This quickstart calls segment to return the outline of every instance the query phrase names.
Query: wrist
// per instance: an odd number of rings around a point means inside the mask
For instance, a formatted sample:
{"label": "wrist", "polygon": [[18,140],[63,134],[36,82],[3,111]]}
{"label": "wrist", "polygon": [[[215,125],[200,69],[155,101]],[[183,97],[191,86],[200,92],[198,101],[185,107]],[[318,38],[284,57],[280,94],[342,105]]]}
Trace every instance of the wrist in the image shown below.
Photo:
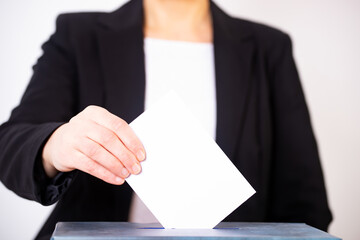
{"label": "wrist", "polygon": [[46,174],[49,178],[54,178],[57,174],[59,172],[54,166],[51,160],[51,153],[50,155],[51,149],[51,136],[44,146],[42,153],[42,164]]}
{"label": "wrist", "polygon": [[43,166],[46,174],[49,178],[53,178],[57,175],[58,171],[54,166],[43,158],[42,161]]}

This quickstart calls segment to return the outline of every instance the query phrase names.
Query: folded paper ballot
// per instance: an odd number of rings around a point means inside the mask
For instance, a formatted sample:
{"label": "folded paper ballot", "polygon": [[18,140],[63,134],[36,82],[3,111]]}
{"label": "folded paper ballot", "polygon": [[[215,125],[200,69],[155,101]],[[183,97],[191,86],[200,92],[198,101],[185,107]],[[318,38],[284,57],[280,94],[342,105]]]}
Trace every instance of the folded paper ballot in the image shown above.
{"label": "folded paper ballot", "polygon": [[255,191],[197,120],[173,90],[148,109],[130,124],[132,128],[143,143],[146,153],[146,159],[142,164],[142,172],[138,175],[131,175],[126,181],[163,226],[165,228],[213,228],[221,221],[255,193]]}

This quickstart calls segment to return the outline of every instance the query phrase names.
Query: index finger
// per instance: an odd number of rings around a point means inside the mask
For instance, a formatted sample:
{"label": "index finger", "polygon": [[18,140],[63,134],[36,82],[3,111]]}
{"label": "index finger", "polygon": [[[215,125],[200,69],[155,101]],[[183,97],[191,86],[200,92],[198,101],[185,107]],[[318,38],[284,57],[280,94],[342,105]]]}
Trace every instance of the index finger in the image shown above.
{"label": "index finger", "polygon": [[124,146],[132,152],[136,156],[139,161],[143,161],[146,157],[144,148],[140,140],[136,135],[127,122],[103,108],[95,106],[89,106],[84,110],[84,114],[90,119],[98,124],[103,126],[114,132],[118,137],[121,142],[123,142]]}

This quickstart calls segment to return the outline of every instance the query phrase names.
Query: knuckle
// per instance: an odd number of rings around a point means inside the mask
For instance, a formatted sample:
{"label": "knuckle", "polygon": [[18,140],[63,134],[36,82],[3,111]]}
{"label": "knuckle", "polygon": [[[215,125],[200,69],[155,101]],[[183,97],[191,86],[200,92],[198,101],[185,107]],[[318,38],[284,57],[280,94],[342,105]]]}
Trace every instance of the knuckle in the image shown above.
{"label": "knuckle", "polygon": [[101,112],[103,109],[101,107],[94,105],[90,105],[86,107],[81,113],[82,114],[87,115],[91,115]]}
{"label": "knuckle", "polygon": [[82,111],[86,112],[90,112],[95,111],[98,107],[94,105],[90,105],[88,106]]}
{"label": "knuckle", "polygon": [[116,118],[112,120],[111,125],[116,132],[119,131],[121,131],[125,126],[126,128],[127,123],[123,120],[119,118]]}
{"label": "knuckle", "polygon": [[120,171],[124,168],[123,167],[120,163],[121,162],[115,161],[114,161],[110,163],[109,166],[111,170],[112,173],[120,175],[118,174],[122,172]]}
{"label": "knuckle", "polygon": [[104,159],[104,163],[103,161],[104,166],[106,166],[106,168],[113,172],[114,171],[119,167],[120,163],[116,158],[111,155],[109,155]]}
{"label": "knuckle", "polygon": [[135,162],[135,159],[130,153],[123,151],[120,154],[120,160],[125,166],[128,165],[126,166],[132,165],[133,162]]}
{"label": "knuckle", "polygon": [[78,116],[73,116],[69,121],[69,123],[75,123],[78,118],[76,117]]}
{"label": "knuckle", "polygon": [[85,152],[88,157],[93,158],[97,156],[100,150],[100,146],[99,146],[95,144],[87,144],[85,147]]}
{"label": "knuckle", "polygon": [[94,175],[92,174],[96,173],[97,168],[95,164],[94,165],[91,161],[87,161],[87,162],[85,166],[86,171],[91,174]]}
{"label": "knuckle", "polygon": [[69,123],[73,126],[79,127],[80,125],[80,127],[84,125],[84,121],[87,119],[83,117],[82,113],[79,113],[79,114],[72,117],[69,121]]}
{"label": "knuckle", "polygon": [[118,156],[121,162],[122,161],[123,163],[127,158],[128,160],[128,154],[124,151],[120,151],[119,155]]}
{"label": "knuckle", "polygon": [[117,140],[117,138],[114,134],[110,133],[103,133],[101,136],[102,139],[101,140],[104,145],[109,145],[113,143]]}
{"label": "knuckle", "polygon": [[108,166],[108,168],[112,171],[114,171],[119,168],[119,165],[115,162],[117,161],[111,161],[107,164]]}
{"label": "knuckle", "polygon": [[92,113],[93,111],[94,106],[90,105],[91,106],[88,106],[82,111],[77,115],[81,116],[85,116]]}
{"label": "knuckle", "polygon": [[136,150],[141,149],[142,145],[137,139],[130,139],[128,142],[127,147],[131,149],[132,150]]}

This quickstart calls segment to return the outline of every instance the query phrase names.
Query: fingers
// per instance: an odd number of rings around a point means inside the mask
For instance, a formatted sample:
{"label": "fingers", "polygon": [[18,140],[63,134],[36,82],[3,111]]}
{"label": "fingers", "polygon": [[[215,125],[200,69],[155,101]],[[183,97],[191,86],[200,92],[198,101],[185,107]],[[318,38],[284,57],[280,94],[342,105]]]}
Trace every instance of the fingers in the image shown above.
{"label": "fingers", "polygon": [[100,145],[92,140],[93,139],[85,138],[79,144],[79,149],[76,149],[79,151],[89,158],[90,159],[96,162],[102,166],[115,175],[124,179],[129,176],[129,172],[118,159]]}
{"label": "fingers", "polygon": [[[84,151],[98,151],[93,149],[101,148],[109,153],[107,154],[112,156],[107,158],[103,152],[101,156],[95,156],[98,162],[109,169],[115,173],[117,173],[120,166],[116,162],[121,163],[122,169],[125,166],[128,171],[133,174],[137,174],[141,172],[141,167],[137,159],[123,144],[118,138],[116,134],[105,127],[92,122],[88,122],[86,134],[87,137],[99,145],[98,147],[92,146],[86,146],[86,148],[91,147]],[[88,156],[93,159],[93,157],[85,153]],[[115,168],[117,170],[111,170]],[[120,170],[124,172],[124,169]]]}
{"label": "fingers", "polygon": [[90,119],[100,125],[105,127],[114,132],[124,145],[127,149],[135,155],[138,161],[142,161],[146,159],[144,147],[141,142],[135,134],[131,128],[125,121],[103,108],[94,106],[89,106],[82,112]]}
{"label": "fingers", "polygon": [[99,164],[80,152],[77,152],[78,165],[77,168],[78,169],[89,174],[94,176],[108,183],[116,185],[120,185],[124,183],[124,179],[114,174]]}

